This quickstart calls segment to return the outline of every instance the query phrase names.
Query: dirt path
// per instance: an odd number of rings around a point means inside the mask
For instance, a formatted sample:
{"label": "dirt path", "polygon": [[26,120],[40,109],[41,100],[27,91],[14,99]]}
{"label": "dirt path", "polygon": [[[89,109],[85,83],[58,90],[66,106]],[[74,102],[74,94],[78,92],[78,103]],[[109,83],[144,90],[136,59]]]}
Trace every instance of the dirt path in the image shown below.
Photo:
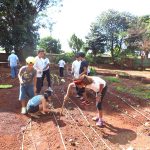
{"label": "dirt path", "polygon": [[119,74],[123,73],[133,76],[141,77],[150,78],[150,70],[143,71],[129,70],[121,70],[112,68],[108,69],[102,68],[98,68],[96,67],[97,72],[110,73],[118,74],[121,73]]}
{"label": "dirt path", "polygon": [[[150,150],[150,130],[149,126],[150,110],[150,101],[138,98],[132,95],[120,93],[114,90],[114,84],[109,84],[108,92],[104,100],[104,128],[99,128],[95,126],[95,122],[93,122],[91,118],[96,115],[96,111],[94,97],[90,91],[88,96],[92,105],[86,106],[82,105],[80,100],[72,96],[69,102],[65,106],[64,115],[60,117],[60,108],[62,104],[65,91],[67,86],[70,81],[70,77],[66,79],[66,83],[64,84],[55,82],[54,87],[53,86],[55,92],[52,96],[52,106],[53,106],[51,114],[42,116],[38,119],[30,119],[29,116],[20,115],[20,105],[18,101],[18,93],[19,89],[18,82],[10,79],[6,74],[4,80],[0,83],[10,83],[15,86],[11,89],[5,90],[0,88],[0,98],[1,96],[0,105],[0,116],[2,121],[0,123],[0,146],[1,150],[16,150],[20,149],[27,150],[45,150],[50,149],[54,150],[57,149],[64,150],[62,149],[73,150],[90,150],[94,149],[97,150],[101,149],[102,150],[106,149],[119,150],[126,149],[130,147],[136,150]],[[126,79],[122,79],[123,83],[127,86],[140,85],[140,82]]]}

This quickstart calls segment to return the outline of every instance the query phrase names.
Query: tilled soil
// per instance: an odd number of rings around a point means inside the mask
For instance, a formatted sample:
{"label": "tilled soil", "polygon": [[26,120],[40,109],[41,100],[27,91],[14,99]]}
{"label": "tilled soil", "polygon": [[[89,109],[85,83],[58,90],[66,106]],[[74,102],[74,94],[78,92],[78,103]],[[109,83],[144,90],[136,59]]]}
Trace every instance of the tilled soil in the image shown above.
{"label": "tilled soil", "polygon": [[[132,88],[132,86],[140,86],[141,82],[133,80],[125,79],[121,79],[123,83],[108,83],[108,91],[104,99],[104,103],[103,107],[104,113],[104,127],[102,128],[97,127],[92,119],[96,114],[96,110],[94,97],[94,93],[89,90],[88,97],[90,101],[90,105],[86,106],[82,104],[80,99],[75,98],[75,89],[73,95],[70,99],[65,105],[65,107],[63,111],[63,115],[60,115],[60,112],[63,101],[63,97],[66,91],[67,86],[71,81],[71,77],[65,77],[66,82],[64,83],[58,82],[58,80],[54,80],[53,88],[54,92],[51,99],[51,105],[52,113],[45,115],[41,115],[39,119],[31,118],[27,115],[20,115],[20,104],[18,100],[19,86],[18,79],[11,80],[8,73],[9,69],[4,69],[3,73],[1,73],[1,79],[0,84],[4,83],[7,84],[13,84],[13,88],[7,89],[0,89],[0,115],[1,119],[0,126],[0,150],[20,150],[18,149],[26,150],[61,150],[65,149],[70,150],[93,150],[91,149],[100,150],[107,150],[105,149],[120,150],[127,149],[129,148],[137,150],[150,150],[150,101],[145,99],[141,99],[134,96],[134,95],[118,92],[114,90],[114,87],[120,85],[118,84],[123,84]],[[45,82],[45,86],[43,89],[47,87]]]}

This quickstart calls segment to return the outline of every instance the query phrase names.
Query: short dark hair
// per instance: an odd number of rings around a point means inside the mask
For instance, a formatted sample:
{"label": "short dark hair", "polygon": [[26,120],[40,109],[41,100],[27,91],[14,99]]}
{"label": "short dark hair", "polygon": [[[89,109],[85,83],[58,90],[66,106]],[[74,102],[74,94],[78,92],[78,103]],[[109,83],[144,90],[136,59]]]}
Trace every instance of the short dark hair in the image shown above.
{"label": "short dark hair", "polygon": [[44,92],[44,97],[48,102],[48,97],[51,96],[51,91],[47,90]]}
{"label": "short dark hair", "polygon": [[38,55],[40,52],[45,52],[45,50],[43,49],[39,49],[38,51]]}
{"label": "short dark hair", "polygon": [[83,52],[79,52],[79,56],[83,58],[85,57],[85,53]]}
{"label": "short dark hair", "polygon": [[79,53],[76,53],[75,57],[78,58],[79,58]]}

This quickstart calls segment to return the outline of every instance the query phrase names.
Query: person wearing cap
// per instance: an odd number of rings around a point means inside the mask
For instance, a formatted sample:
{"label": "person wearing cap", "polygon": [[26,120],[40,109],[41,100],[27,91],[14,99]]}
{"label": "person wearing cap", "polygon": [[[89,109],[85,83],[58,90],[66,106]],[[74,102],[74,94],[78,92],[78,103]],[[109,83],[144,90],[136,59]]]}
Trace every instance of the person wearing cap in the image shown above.
{"label": "person wearing cap", "polygon": [[19,63],[19,60],[17,55],[16,55],[14,50],[12,50],[10,55],[8,57],[8,65],[10,66],[11,70],[11,78],[13,79],[17,77],[18,72],[17,71],[17,67]]}
{"label": "person wearing cap", "polygon": [[51,91],[46,90],[43,95],[37,95],[33,97],[28,101],[27,106],[27,111],[30,116],[35,118],[39,118],[38,113],[39,112],[44,113],[42,114],[48,113],[50,112],[49,105],[49,99],[51,95]]}
{"label": "person wearing cap", "polygon": [[71,96],[73,87],[78,86],[80,88],[84,87],[85,89],[84,93],[83,95],[86,100],[85,100],[83,104],[88,105],[89,105],[89,101],[87,104],[87,100],[86,91],[88,89],[90,89],[95,92],[96,106],[98,114],[97,116],[92,118],[94,121],[98,121],[96,123],[97,126],[101,127],[103,126],[103,122],[102,117],[103,117],[102,110],[102,105],[103,99],[105,95],[107,90],[107,86],[106,81],[101,78],[96,76],[92,76],[82,75],[79,79],[74,81],[68,85],[68,87],[66,95],[64,97],[64,101],[67,101],[69,98]]}
{"label": "person wearing cap", "polygon": [[26,63],[27,65],[21,67],[19,71],[18,76],[20,84],[19,100],[21,103],[21,112],[22,114],[26,114],[26,99],[27,97],[32,98],[35,94],[34,95],[36,88],[36,79],[37,81],[36,76],[37,72],[33,67],[35,60],[35,58],[30,56],[27,58],[26,59]]}

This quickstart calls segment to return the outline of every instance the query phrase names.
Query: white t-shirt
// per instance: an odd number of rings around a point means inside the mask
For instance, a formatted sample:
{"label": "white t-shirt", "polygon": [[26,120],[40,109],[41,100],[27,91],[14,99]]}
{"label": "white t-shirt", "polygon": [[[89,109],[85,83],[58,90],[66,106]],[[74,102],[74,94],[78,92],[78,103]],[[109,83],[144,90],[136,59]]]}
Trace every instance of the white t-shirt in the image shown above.
{"label": "white t-shirt", "polygon": [[[48,58],[43,59],[44,68],[43,71],[45,71],[49,69],[49,65],[48,64],[50,64],[50,62]],[[47,68],[45,68],[47,66]],[[48,65],[48,66],[47,65]]]}
{"label": "white t-shirt", "polygon": [[93,76],[91,76],[93,80],[93,83],[89,85],[88,85],[85,87],[93,90],[96,92],[99,92],[100,87],[100,83],[101,84],[105,85],[103,87],[103,89],[106,85],[106,81],[105,81],[99,77]]}
{"label": "white t-shirt", "polygon": [[64,69],[65,64],[66,64],[64,60],[60,60],[59,63],[58,61],[59,67],[63,67]]}
{"label": "white t-shirt", "polygon": [[19,59],[18,59],[17,55],[13,54],[12,54],[8,56],[8,60],[10,64],[11,67],[13,67],[17,66],[17,63]]}
{"label": "white t-shirt", "polygon": [[74,78],[77,79],[79,78],[79,73],[81,62],[82,61],[75,60],[72,64],[72,73],[74,73]]}
{"label": "white t-shirt", "polygon": [[42,77],[43,71],[44,66],[43,59],[38,57],[37,55],[35,58],[35,62],[34,67],[37,71],[37,77]]}

